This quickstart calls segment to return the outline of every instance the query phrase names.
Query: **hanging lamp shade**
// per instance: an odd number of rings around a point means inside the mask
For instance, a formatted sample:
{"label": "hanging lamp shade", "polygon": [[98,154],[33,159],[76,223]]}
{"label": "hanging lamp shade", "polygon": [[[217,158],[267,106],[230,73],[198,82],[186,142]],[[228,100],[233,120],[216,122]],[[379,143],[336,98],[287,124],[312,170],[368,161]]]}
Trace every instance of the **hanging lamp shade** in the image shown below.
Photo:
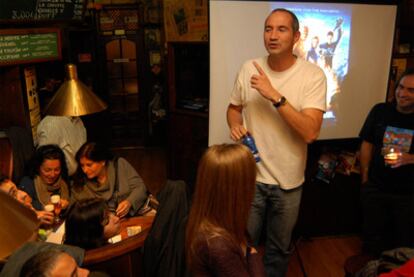
{"label": "hanging lamp shade", "polygon": [[5,258],[9,256],[12,252],[28,241],[33,240],[37,238],[38,230],[40,223],[34,211],[20,203],[15,199],[2,191],[0,191],[0,226],[2,226],[0,229],[0,264],[4,262]]}
{"label": "hanging lamp shade", "polygon": [[80,116],[99,112],[106,109],[107,105],[86,86],[78,79],[76,65],[72,64],[66,64],[66,79],[60,87],[45,109],[45,114],[49,115],[64,116]]}

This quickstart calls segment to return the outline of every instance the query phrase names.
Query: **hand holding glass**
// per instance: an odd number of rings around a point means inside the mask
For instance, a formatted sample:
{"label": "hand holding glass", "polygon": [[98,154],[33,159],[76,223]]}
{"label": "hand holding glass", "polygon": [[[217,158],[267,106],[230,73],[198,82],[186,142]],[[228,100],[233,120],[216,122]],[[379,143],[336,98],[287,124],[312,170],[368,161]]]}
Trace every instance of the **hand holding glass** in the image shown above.
{"label": "hand holding glass", "polygon": [[48,204],[44,206],[44,211],[48,213],[46,214],[41,214],[41,218],[40,218],[43,223],[47,225],[52,225],[54,220],[53,218],[54,212],[54,208],[53,204]]}
{"label": "hand holding glass", "polygon": [[382,149],[382,153],[384,156],[384,161],[386,165],[393,167],[393,166],[400,157],[402,154],[399,148],[397,147],[387,147],[389,148],[384,148]]}

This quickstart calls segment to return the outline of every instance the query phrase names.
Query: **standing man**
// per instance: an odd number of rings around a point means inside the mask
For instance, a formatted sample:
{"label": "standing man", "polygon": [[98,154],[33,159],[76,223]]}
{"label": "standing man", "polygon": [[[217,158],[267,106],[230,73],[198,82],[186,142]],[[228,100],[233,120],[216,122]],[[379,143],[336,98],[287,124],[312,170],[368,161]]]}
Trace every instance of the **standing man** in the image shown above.
{"label": "standing man", "polygon": [[290,253],[291,234],[297,219],[302,190],[301,186],[304,181],[304,172],[306,163],[307,145],[318,137],[326,104],[326,81],[323,71],[318,67],[293,55],[293,46],[300,37],[298,18],[291,12],[284,9],[274,9],[265,21],[264,34],[264,43],[269,55],[264,57],[248,61],[242,67],[237,77],[227,112],[227,118],[230,129],[230,137],[237,142],[248,132],[255,138],[261,161],[257,163],[257,177],[256,192],[249,220],[248,230],[254,243],[258,244],[264,219],[267,223],[264,262],[268,276],[284,276],[287,270]]}
{"label": "standing man", "polygon": [[402,75],[395,92],[396,103],[383,103],[375,105],[369,114],[360,133],[362,141],[361,148],[361,171],[362,183],[361,196],[363,212],[363,240],[364,252],[376,256],[385,250],[400,247],[414,247],[414,132],[414,69],[409,69]]}
{"label": "standing man", "polygon": [[77,164],[75,157],[76,153],[79,149],[87,140],[87,132],[80,117],[60,116],[47,116],[42,119],[37,128],[38,147],[49,144],[57,144],[62,150],[64,152],[69,176],[71,176],[76,172]]}

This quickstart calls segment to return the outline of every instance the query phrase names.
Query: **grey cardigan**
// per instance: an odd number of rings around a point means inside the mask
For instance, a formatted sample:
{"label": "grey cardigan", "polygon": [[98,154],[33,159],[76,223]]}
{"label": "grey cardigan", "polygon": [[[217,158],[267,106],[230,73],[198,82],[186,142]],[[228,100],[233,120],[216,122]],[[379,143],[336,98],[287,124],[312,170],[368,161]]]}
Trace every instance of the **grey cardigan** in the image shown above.
{"label": "grey cardigan", "polygon": [[[123,158],[118,158],[117,164],[118,186],[118,197],[120,202],[126,199],[130,202],[132,206],[128,215],[134,215],[144,203],[147,197],[147,189],[142,179],[130,163]],[[98,197],[103,199],[108,202],[111,198],[115,189],[115,171],[114,162],[110,161],[108,164],[108,180],[106,184],[100,185],[93,181],[87,181],[83,187],[72,187],[71,194],[72,201]]]}

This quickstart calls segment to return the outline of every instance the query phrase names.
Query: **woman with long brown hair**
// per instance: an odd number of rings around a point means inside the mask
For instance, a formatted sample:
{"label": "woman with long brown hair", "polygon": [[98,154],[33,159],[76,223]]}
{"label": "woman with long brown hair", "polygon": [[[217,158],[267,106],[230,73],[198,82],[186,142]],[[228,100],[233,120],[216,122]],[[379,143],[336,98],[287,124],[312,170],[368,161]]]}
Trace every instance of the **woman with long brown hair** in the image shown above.
{"label": "woman with long brown hair", "polygon": [[223,144],[211,146],[205,153],[199,164],[196,185],[186,231],[186,257],[190,271],[195,276],[265,276],[263,265],[259,256],[254,248],[248,246],[248,241],[246,228],[249,213],[255,190],[256,164],[254,159],[248,148],[240,144]]}
{"label": "woman with long brown hair", "polygon": [[130,163],[124,158],[115,158],[111,151],[105,146],[101,144],[93,142],[87,142],[80,148],[76,154],[76,160],[79,164],[71,190],[71,196],[73,201],[98,197],[104,199],[111,211],[121,218],[128,215],[131,216],[135,215],[139,209],[144,203],[147,197],[147,189],[141,177]]}

